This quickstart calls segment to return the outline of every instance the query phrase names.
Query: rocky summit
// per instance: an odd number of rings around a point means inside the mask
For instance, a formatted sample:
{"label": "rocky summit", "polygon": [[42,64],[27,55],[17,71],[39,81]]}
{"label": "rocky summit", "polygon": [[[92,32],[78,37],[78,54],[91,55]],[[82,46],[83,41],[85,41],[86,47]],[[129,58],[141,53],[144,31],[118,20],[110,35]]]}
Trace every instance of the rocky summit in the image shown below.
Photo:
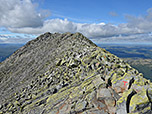
{"label": "rocky summit", "polygon": [[0,64],[0,114],[130,114],[152,114],[152,83],[148,80],[142,77],[144,76],[121,59],[116,56],[97,46],[91,41],[81,34],[79,33],[71,34],[73,33],[67,33],[61,34],[57,33],[53,34],[49,33],[46,33],[29,42],[24,46],[15,52],[8,58]]}

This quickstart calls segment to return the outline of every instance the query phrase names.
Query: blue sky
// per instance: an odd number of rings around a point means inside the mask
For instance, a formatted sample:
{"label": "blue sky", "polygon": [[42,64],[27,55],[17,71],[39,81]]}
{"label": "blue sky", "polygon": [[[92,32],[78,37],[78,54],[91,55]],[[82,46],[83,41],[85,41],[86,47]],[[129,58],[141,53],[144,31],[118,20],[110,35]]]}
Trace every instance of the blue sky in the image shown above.
{"label": "blue sky", "polygon": [[100,44],[101,43],[152,43],[152,0],[1,0],[0,9],[0,43],[25,43],[43,33],[47,32],[51,32],[53,33],[58,32],[62,33],[66,32],[70,32],[74,33],[76,32],[80,32],[96,43]]}
{"label": "blue sky", "polygon": [[[79,22],[86,23],[84,22],[91,23],[97,23],[101,22],[112,23],[117,24],[126,22],[125,15],[132,15],[136,16],[145,14],[147,10],[148,9],[152,7],[152,1],[150,0],[76,0],[78,1],[72,0],[46,0],[42,3],[41,8],[43,8],[50,9],[52,12],[52,17],[50,18],[59,18],[61,17],[56,15],[60,15],[67,18],[73,18],[73,20],[71,19],[68,20]],[[111,13],[115,13],[116,15],[117,16],[112,16]],[[77,20],[79,21],[76,21]]]}

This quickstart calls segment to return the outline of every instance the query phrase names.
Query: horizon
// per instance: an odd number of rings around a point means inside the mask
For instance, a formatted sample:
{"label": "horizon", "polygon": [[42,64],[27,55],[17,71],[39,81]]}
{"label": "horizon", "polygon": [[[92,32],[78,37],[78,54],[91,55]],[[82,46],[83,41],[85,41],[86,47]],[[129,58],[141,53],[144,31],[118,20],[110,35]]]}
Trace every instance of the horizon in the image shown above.
{"label": "horizon", "polygon": [[0,9],[0,44],[4,43],[9,44],[13,43],[20,44],[24,43],[24,44],[42,34],[46,32],[50,32],[53,33],[57,32],[61,33],[70,32],[72,33],[79,32],[97,44],[115,43],[124,44],[152,44],[152,5],[151,7],[152,1],[150,0],[142,1],[134,0],[135,1],[127,0],[123,1],[119,0],[116,1],[112,0],[93,0],[95,1],[87,0],[79,0],[75,1],[67,0],[65,1],[59,0],[12,0],[1,0]]}

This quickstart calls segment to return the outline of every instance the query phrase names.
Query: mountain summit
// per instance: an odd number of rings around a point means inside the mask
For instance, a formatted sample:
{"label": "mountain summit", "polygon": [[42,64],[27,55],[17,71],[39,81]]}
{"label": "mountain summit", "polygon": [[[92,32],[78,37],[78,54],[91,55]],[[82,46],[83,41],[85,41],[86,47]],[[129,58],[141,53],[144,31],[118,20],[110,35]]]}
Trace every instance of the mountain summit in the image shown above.
{"label": "mountain summit", "polygon": [[136,114],[151,114],[152,100],[152,86],[151,82],[143,77],[143,75],[119,58],[103,49],[97,46],[91,41],[81,34],[79,33],[72,34],[68,33],[61,34],[57,33],[53,34],[49,33],[46,33],[29,42],[24,46],[12,54],[10,57],[0,64],[0,114],[46,114],[80,114],[78,113],[86,114],[129,114],[127,113]]}

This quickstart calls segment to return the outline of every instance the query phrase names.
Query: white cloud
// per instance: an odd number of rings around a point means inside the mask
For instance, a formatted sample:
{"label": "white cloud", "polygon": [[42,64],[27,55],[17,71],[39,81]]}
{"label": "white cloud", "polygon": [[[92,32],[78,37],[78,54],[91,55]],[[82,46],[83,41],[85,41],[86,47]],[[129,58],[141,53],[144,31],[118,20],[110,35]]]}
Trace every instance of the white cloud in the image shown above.
{"label": "white cloud", "polygon": [[[96,24],[96,23],[89,24],[87,23],[78,23],[70,21],[66,19],[49,19],[45,20],[45,19],[49,14],[49,12],[45,10],[38,12],[35,4],[33,4],[31,0],[1,0],[0,9],[0,25],[1,27],[5,27],[12,32],[16,33],[33,34],[39,35],[45,32],[53,32],[51,33],[58,32],[62,33],[66,32],[70,32],[74,33],[75,32],[79,32],[83,33],[87,37],[96,39],[98,41],[116,41],[120,40],[121,42],[123,40],[134,41],[130,39],[132,39],[137,40],[136,41],[141,39],[143,40],[141,37],[141,34],[145,36],[151,32],[152,32],[152,9],[148,9],[146,15],[142,16],[138,16],[138,17],[127,15],[126,18],[128,21],[127,23],[123,23],[118,25],[101,23]],[[151,37],[150,36],[146,37],[148,38],[144,37],[144,40],[151,41]],[[111,15],[116,15],[115,12],[111,12]]]}
{"label": "white cloud", "polygon": [[0,7],[0,26],[1,26],[9,28],[14,28],[31,27],[39,27],[43,25],[43,21],[46,15],[43,15],[43,14],[36,11],[36,5],[31,2],[31,0],[1,0]]}
{"label": "white cloud", "polygon": [[[87,37],[96,39],[96,41],[106,42],[109,41],[115,42],[122,41],[129,41],[131,42],[137,40],[135,41],[141,40],[141,34],[149,33],[151,31],[144,31],[144,29],[142,29],[136,26],[130,26],[131,23],[121,24],[117,25],[101,23],[97,24],[93,23],[94,24],[80,23],[76,23],[66,20],[68,19],[61,20],[63,19],[52,19],[44,22],[42,27],[32,28],[33,27],[15,28],[9,28],[10,31],[19,33],[34,34],[41,34],[47,32],[53,32],[51,33],[58,32],[62,33],[66,32],[70,32],[74,33],[75,32],[79,32],[83,33]],[[148,38],[152,38],[152,37],[148,37],[147,39],[145,38],[144,37],[145,42],[146,40],[149,41]],[[131,38],[133,39],[135,40],[131,40]]]}
{"label": "white cloud", "polygon": [[17,44],[18,43],[23,44],[31,40],[37,36],[30,35],[18,34],[0,34],[0,43],[12,43]]}
{"label": "white cloud", "polygon": [[66,20],[68,19],[61,20],[63,19],[52,19],[44,21],[43,26],[37,27],[38,28],[31,27],[13,28],[9,28],[10,31],[18,33],[36,34],[40,34],[46,32],[53,32],[51,33],[58,32],[62,33],[67,32],[80,32],[84,34],[85,36],[90,37],[97,37],[95,38],[108,37],[113,36],[121,34],[134,34],[141,33],[141,31],[137,29],[130,27],[128,27],[128,24],[121,24],[117,26],[112,24],[99,23],[99,24],[94,23],[90,24],[84,23],[77,23],[70,21]]}
{"label": "white cloud", "polygon": [[0,40],[5,41],[8,39],[6,38],[2,38],[4,37],[0,38]]}
{"label": "white cloud", "polygon": [[76,32],[77,26],[76,27],[75,23],[72,22],[67,20],[68,19],[63,20],[59,19],[50,19],[52,20],[47,20],[44,22],[42,27],[39,27],[35,28],[31,27],[15,28],[9,28],[10,31],[20,33],[35,34],[40,34],[46,32],[53,32],[51,33],[58,32],[62,33],[65,32],[69,32],[67,31],[72,32]]}

